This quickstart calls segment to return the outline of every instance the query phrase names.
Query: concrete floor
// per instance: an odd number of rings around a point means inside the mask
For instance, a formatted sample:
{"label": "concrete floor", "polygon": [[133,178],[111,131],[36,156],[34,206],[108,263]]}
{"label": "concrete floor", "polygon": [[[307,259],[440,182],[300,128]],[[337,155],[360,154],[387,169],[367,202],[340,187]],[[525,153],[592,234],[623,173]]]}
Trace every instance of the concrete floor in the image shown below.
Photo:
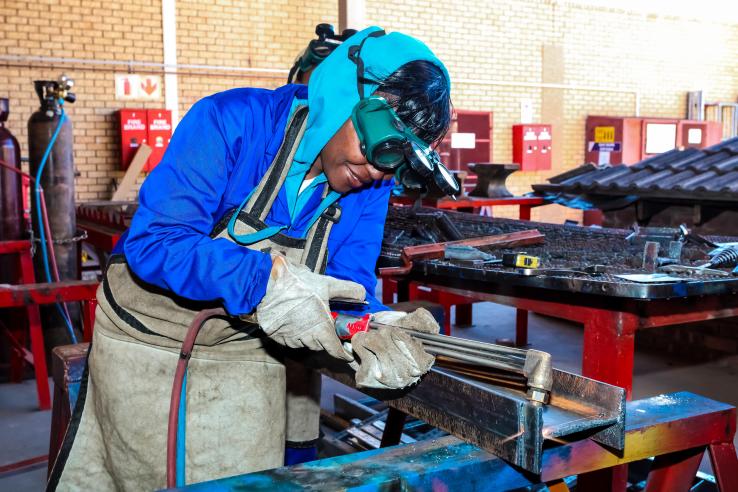
{"label": "concrete floor", "polygon": [[[738,356],[704,364],[687,364],[668,356],[637,351],[635,361],[634,398],[638,399],[659,394],[685,390],[738,406]],[[0,466],[48,453],[50,413],[36,411],[35,387],[32,380],[19,385],[4,384],[0,386]],[[531,314],[529,326],[529,339],[533,347],[550,352],[557,368],[578,373],[581,365],[582,330],[579,325]],[[498,338],[514,338],[515,310],[486,302],[474,305],[474,326],[452,330],[455,336],[487,341],[493,341]],[[0,475],[0,491],[10,490],[20,492],[41,490],[45,483],[46,463],[22,471]],[[324,379],[323,406],[332,409],[333,393],[339,392],[360,398],[361,394],[334,381]],[[709,461],[704,459],[701,469],[709,473]]]}

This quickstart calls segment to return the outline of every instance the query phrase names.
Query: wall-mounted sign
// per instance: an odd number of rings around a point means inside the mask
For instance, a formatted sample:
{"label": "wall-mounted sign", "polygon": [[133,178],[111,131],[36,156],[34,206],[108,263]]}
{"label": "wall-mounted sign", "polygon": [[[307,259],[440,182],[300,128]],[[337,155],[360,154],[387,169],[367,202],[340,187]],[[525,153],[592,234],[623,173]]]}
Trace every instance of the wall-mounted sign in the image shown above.
{"label": "wall-mounted sign", "polygon": [[122,74],[115,74],[115,92],[117,100],[159,100],[161,97],[161,88],[162,84],[160,76],[154,75]]}
{"label": "wall-mounted sign", "polygon": [[611,143],[615,142],[615,126],[597,126],[594,130],[594,142],[599,143]]}
{"label": "wall-mounted sign", "polygon": [[461,133],[457,132],[451,134],[451,148],[456,149],[474,149],[476,146],[476,137],[475,133]]}

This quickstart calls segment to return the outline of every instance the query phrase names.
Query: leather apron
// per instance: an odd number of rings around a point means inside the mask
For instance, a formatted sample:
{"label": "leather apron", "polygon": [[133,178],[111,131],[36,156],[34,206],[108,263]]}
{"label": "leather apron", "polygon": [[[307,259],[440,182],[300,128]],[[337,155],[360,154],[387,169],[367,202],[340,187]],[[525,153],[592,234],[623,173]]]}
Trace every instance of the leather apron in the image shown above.
{"label": "leather apron", "polygon": [[[51,490],[155,490],[166,486],[166,436],[170,396],[174,374],[185,332],[198,312],[216,304],[190,301],[142,281],[131,271],[123,257],[112,257],[97,293],[98,303],[85,392],[81,391],[79,401],[49,483]],[[190,483],[283,466],[285,441],[294,446],[315,444],[319,433],[320,375],[283,359],[285,349],[269,341],[256,325],[230,318],[212,318],[202,327],[189,363],[186,387],[186,483]],[[215,227],[210,237],[231,240],[226,226],[234,213],[236,236],[266,229],[265,219],[284,182],[307,123],[307,107],[299,107],[289,120],[283,143],[264,177],[243,208],[228,214]],[[334,204],[323,213],[302,240],[279,234],[244,247],[265,251],[277,250],[292,260],[322,273],[327,262],[327,242],[332,225],[340,218],[340,209]]]}

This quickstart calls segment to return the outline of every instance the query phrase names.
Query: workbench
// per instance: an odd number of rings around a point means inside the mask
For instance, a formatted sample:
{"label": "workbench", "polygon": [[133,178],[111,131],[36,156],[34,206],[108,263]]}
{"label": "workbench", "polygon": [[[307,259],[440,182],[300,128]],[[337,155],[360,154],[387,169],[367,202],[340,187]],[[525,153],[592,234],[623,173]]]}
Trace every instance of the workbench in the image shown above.
{"label": "workbench", "polygon": [[[608,274],[600,276],[574,275],[529,275],[517,269],[506,269],[500,266],[479,266],[444,260],[417,261],[398,291],[398,302],[420,296],[412,290],[419,285],[459,296],[511,306],[519,309],[577,322],[584,325],[584,339],[582,375],[625,388],[629,396],[632,389],[634,338],[636,330],[738,316],[738,277],[687,279],[683,282],[646,284],[625,281]],[[630,231],[559,225],[483,217],[470,214],[446,212],[457,227],[469,237],[537,229],[547,237],[545,244],[524,247],[530,254],[542,257],[544,266],[560,268],[580,268],[589,263],[601,263],[616,260],[624,272],[633,272],[640,261],[636,251],[642,252],[642,243],[631,248],[625,241]],[[399,266],[402,246],[422,242],[411,235],[413,210],[404,207],[391,207],[388,214],[383,246],[379,262],[380,266]],[[685,255],[695,255],[685,248]],[[736,237],[724,241],[738,241]]]}
{"label": "workbench", "polygon": [[83,202],[76,207],[76,215],[77,227],[87,233],[85,241],[93,247],[102,260],[105,254],[109,254],[113,249],[122,235],[129,227],[134,213],[138,205],[135,201],[99,201],[95,202]]}
{"label": "workbench", "polygon": [[[330,491],[339,490],[384,491],[388,490],[498,492],[544,483],[552,490],[569,491],[564,478],[655,457],[648,479],[648,491],[685,492],[689,490],[705,450],[709,453],[721,492],[738,491],[738,464],[732,440],[735,433],[736,411],[734,407],[686,392],[680,392],[627,403],[625,449],[621,454],[613,453],[590,439],[546,448],[543,454],[544,464],[540,476],[527,473],[474,446],[451,436],[320,460],[308,463],[190,485],[172,490],[191,491]],[[609,488],[587,488],[579,482],[577,491],[594,490],[602,492]]]}

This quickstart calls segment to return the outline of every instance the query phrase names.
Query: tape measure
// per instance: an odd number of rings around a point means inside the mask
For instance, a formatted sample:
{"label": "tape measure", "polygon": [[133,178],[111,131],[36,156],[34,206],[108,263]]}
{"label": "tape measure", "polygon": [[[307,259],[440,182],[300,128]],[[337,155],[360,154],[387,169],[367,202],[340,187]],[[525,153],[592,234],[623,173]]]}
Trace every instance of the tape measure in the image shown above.
{"label": "tape measure", "polygon": [[541,264],[540,257],[518,253],[504,253],[502,257],[502,262],[504,266],[522,268],[539,268]]}

